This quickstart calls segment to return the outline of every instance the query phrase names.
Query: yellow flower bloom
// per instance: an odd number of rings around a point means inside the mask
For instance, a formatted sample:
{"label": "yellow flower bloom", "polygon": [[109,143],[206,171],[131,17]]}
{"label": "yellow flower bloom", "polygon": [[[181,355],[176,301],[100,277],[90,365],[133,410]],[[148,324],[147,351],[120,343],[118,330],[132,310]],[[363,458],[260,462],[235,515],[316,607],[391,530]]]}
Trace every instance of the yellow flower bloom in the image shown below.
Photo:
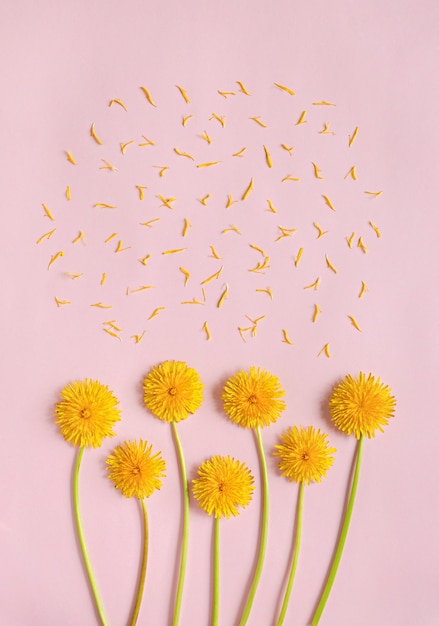
{"label": "yellow flower bloom", "polygon": [[198,373],[195,369],[188,367],[186,363],[177,361],[166,361],[153,368],[143,381],[144,397],[144,402],[147,408],[159,419],[169,422],[178,422],[185,419],[199,408],[203,400],[203,385]]}
{"label": "yellow flower bloom", "polygon": [[163,477],[165,477],[166,464],[159,451],[152,456],[152,446],[146,441],[141,440],[137,441],[127,441],[116,447],[112,454],[108,456],[106,463],[109,472],[108,477],[126,498],[136,497],[139,499],[148,498],[156,489],[160,489]]}
{"label": "yellow flower bloom", "polygon": [[326,472],[333,465],[333,458],[331,455],[337,450],[334,448],[330,448],[327,435],[315,429],[311,425],[307,428],[293,426],[280,436],[284,444],[276,445],[274,455],[280,458],[279,464],[279,468],[283,475],[291,481],[308,484],[312,481],[319,482],[326,476]]}
{"label": "yellow flower bloom", "polygon": [[55,411],[56,418],[55,423],[59,425],[61,433],[67,441],[78,447],[90,446],[96,448],[100,446],[104,438],[114,436],[113,425],[120,420],[120,410],[116,408],[118,404],[118,400],[106,386],[97,381],[86,379],[82,381],[76,381],[66,387],[60,392],[64,400],[56,404]]}
{"label": "yellow flower bloom", "polygon": [[254,489],[254,478],[246,465],[228,456],[213,456],[198,468],[198,478],[193,481],[193,493],[201,508],[210,515],[214,515],[215,518],[237,516],[240,512],[237,507],[245,507],[250,503]]}
{"label": "yellow flower bloom", "polygon": [[358,440],[361,436],[374,437],[376,429],[383,432],[383,426],[387,426],[389,418],[393,417],[396,403],[395,397],[391,395],[391,389],[371,374],[367,376],[361,371],[357,379],[348,375],[333,390],[329,403],[330,414],[335,425],[338,429],[349,435],[353,433]]}
{"label": "yellow flower bloom", "polygon": [[277,377],[269,372],[255,367],[250,367],[250,371],[239,371],[226,382],[222,396],[225,412],[233,422],[246,428],[254,428],[268,426],[279,418],[281,413],[286,407],[284,401],[279,399],[285,394]]}

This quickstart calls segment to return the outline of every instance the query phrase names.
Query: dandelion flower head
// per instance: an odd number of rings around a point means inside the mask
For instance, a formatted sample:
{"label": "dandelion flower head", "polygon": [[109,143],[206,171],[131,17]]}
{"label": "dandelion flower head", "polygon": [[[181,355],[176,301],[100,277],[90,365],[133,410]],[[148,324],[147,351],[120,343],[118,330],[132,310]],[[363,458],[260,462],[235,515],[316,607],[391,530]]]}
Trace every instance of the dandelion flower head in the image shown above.
{"label": "dandelion flower head", "polygon": [[120,411],[117,407],[119,401],[106,386],[97,381],[86,379],[82,381],[76,381],[63,388],[61,392],[63,400],[55,405],[55,423],[59,425],[61,433],[67,441],[78,447],[100,447],[104,438],[114,436],[113,426],[120,418]]}
{"label": "dandelion flower head", "polygon": [[285,393],[281,386],[278,378],[269,372],[255,367],[250,367],[249,371],[240,371],[228,379],[224,387],[222,396],[225,412],[234,423],[246,428],[265,427],[276,421],[286,407],[285,402],[281,399]]}
{"label": "dandelion flower head", "polygon": [[357,378],[347,375],[333,390],[329,403],[329,408],[332,420],[337,428],[348,435],[353,433],[358,440],[362,435],[370,438],[375,436],[375,430],[383,431],[383,426],[387,425],[389,420],[394,414],[396,403],[395,397],[391,395],[391,389],[371,374],[367,376],[361,371]]}
{"label": "dandelion flower head", "polygon": [[167,422],[178,422],[185,419],[199,408],[203,400],[203,385],[197,371],[189,367],[185,362],[173,361],[166,361],[153,367],[143,381],[144,399],[145,406],[158,418]]}
{"label": "dandelion flower head", "polygon": [[108,477],[126,498],[136,497],[140,499],[149,498],[156,489],[160,489],[163,477],[165,477],[166,464],[159,451],[152,455],[152,446],[146,441],[141,440],[137,441],[127,441],[116,447],[112,454],[108,456],[106,463],[109,472]]}
{"label": "dandelion flower head", "polygon": [[238,507],[245,507],[250,503],[254,489],[254,479],[246,464],[227,456],[213,456],[198,467],[198,478],[193,481],[193,494],[202,509],[216,518],[236,516],[240,513]]}
{"label": "dandelion flower head", "polygon": [[310,426],[306,428],[293,426],[281,435],[282,444],[276,445],[274,455],[279,458],[279,469],[287,479],[300,483],[320,482],[333,463],[333,454],[337,449],[329,447],[327,435]]}

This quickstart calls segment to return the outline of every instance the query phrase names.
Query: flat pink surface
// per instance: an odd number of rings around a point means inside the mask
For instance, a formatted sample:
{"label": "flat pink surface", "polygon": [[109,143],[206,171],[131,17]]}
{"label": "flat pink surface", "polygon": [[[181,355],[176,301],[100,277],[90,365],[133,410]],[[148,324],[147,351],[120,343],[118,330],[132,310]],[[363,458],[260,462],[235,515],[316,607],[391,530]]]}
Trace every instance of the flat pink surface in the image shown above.
{"label": "flat pink surface", "polygon": [[[90,626],[97,623],[74,532],[70,486],[75,452],[53,425],[53,407],[64,384],[89,376],[111,386],[120,400],[123,416],[114,439],[84,454],[80,493],[87,542],[110,624],[127,624],[139,563],[141,519],[136,503],[120,496],[105,477],[105,457],[122,439],[145,438],[164,453],[169,471],[161,491],[149,499],[150,553],[144,600],[138,624],[171,624],[181,518],[179,479],[170,428],[147,413],[142,404],[141,380],[153,365],[166,359],[183,360],[198,370],[206,386],[203,408],[179,427],[191,479],[200,463],[213,454],[229,454],[249,464],[258,486],[252,504],[237,518],[221,523],[220,624],[236,625],[254,565],[260,505],[260,478],[254,438],[225,419],[219,398],[223,382],[237,370],[255,364],[278,375],[286,391],[287,410],[281,420],[262,433],[269,462],[271,501],[267,555],[249,626],[274,624],[290,557],[297,488],[279,476],[270,452],[282,432],[292,424],[313,425],[327,432],[338,454],[325,482],[306,489],[302,548],[286,624],[308,625],[324,581],[338,533],[356,442],[335,431],[327,418],[326,401],[335,383],[347,373],[372,372],[392,387],[399,405],[387,430],[366,444],[359,491],[341,567],[321,622],[322,626],[432,626],[439,623],[437,596],[438,567],[437,440],[437,286],[438,6],[434,1],[268,1],[62,2],[5,1],[0,10],[1,138],[3,398],[0,528],[0,623],[4,626]],[[189,554],[180,626],[204,626],[210,622],[212,520],[192,503]],[[102,330],[109,319],[122,329],[118,340]],[[250,272],[264,257],[252,244],[271,257],[264,272]],[[256,336],[237,330],[253,325],[246,316],[259,319]],[[151,106],[139,88],[147,86],[157,106]],[[223,267],[220,277],[200,287],[202,281]],[[274,81],[292,88],[295,97],[276,88]],[[185,88],[192,102],[186,104],[175,84]],[[350,148],[347,140],[357,125],[360,132]],[[220,308],[216,305],[227,284],[229,295]],[[92,122],[103,146],[89,137]],[[40,236],[56,227],[56,233],[36,245]],[[44,215],[42,202],[52,211],[54,222]],[[273,168],[265,161],[264,144],[271,154]],[[241,93],[236,81],[242,81],[252,95]],[[170,210],[158,196],[175,199]],[[323,179],[315,178],[312,161],[320,168]],[[191,273],[186,288],[180,266]],[[147,186],[143,201],[135,185]],[[66,150],[75,157],[76,167],[66,160]],[[117,171],[102,170],[105,158]],[[142,134],[156,144],[142,147]],[[384,191],[375,200],[364,191]],[[345,175],[356,165],[357,180]],[[225,99],[216,90],[237,92]],[[320,133],[327,121],[333,135]],[[295,146],[290,156],[279,144]],[[211,258],[212,244],[223,259]],[[332,101],[336,106],[312,105],[319,101]],[[169,166],[163,178],[155,166]],[[306,124],[295,124],[306,109]],[[319,238],[315,222],[328,233]],[[363,280],[369,290],[358,298]],[[183,238],[184,219],[192,224]],[[115,205],[114,209],[94,207],[99,203]],[[241,200],[252,178],[253,190]],[[238,202],[226,209],[228,195]],[[313,324],[315,304],[322,310]],[[283,328],[293,343],[283,343]],[[52,256],[64,252],[47,270]],[[223,127],[213,115],[226,116]],[[270,287],[274,298],[258,290]],[[329,343],[330,358],[320,351]],[[123,154],[119,144],[132,141]],[[357,246],[360,235],[368,253]],[[259,117],[267,129],[248,118]],[[81,230],[86,238],[72,243]],[[101,302],[111,310],[89,306]],[[243,157],[231,156],[246,146]],[[138,344],[132,337],[147,332]],[[318,289],[306,288],[319,278]],[[194,298],[203,304],[181,304]],[[195,158],[178,156],[174,148]]]}

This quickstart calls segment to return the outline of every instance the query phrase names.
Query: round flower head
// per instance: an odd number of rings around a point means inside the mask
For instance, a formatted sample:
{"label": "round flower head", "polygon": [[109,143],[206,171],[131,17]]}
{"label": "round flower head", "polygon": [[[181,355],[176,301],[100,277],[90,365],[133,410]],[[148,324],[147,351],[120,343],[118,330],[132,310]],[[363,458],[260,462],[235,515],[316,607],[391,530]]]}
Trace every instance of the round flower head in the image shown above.
{"label": "round flower head", "polygon": [[86,446],[99,447],[105,437],[111,437],[115,435],[112,429],[113,425],[120,420],[120,412],[117,408],[118,400],[108,388],[97,381],[86,379],[82,381],[76,381],[65,387],[61,392],[63,400],[55,406],[56,424],[59,425],[61,433],[67,441],[76,446],[82,447]]}
{"label": "round flower head", "polygon": [[387,425],[389,418],[393,417],[396,403],[395,397],[391,395],[391,388],[381,383],[379,378],[375,378],[371,373],[367,376],[361,372],[356,379],[349,375],[338,384],[333,391],[329,403],[329,408],[332,420],[337,428],[348,435],[353,433],[358,440],[361,436],[374,437],[376,429],[383,432],[383,426]]}
{"label": "round flower head", "polygon": [[246,428],[252,428],[268,426],[279,418],[286,405],[280,398],[284,396],[284,392],[277,377],[267,371],[251,366],[249,371],[240,371],[228,379],[224,387],[222,396],[225,412],[233,422]]}
{"label": "round flower head", "polygon": [[250,503],[254,489],[254,479],[246,465],[228,456],[213,456],[198,468],[198,478],[193,481],[193,494],[200,507],[210,515],[214,515],[215,518],[235,516],[239,514],[238,507],[245,507]]}
{"label": "round flower head", "polygon": [[166,361],[153,367],[143,382],[145,406],[159,419],[169,422],[178,422],[185,419],[199,408],[203,400],[203,385],[197,371],[183,362],[173,361]]}
{"label": "round flower head", "polygon": [[291,481],[309,484],[311,481],[320,482],[326,475],[327,470],[333,465],[333,459],[332,454],[336,451],[335,448],[330,448],[327,435],[315,429],[311,425],[307,428],[293,426],[280,436],[283,442],[281,445],[275,445],[275,449],[274,455],[280,458],[279,464],[279,468],[283,475]]}
{"label": "round flower head", "polygon": [[137,441],[126,441],[115,449],[108,457],[106,463],[109,472],[108,477],[126,498],[136,497],[139,499],[148,498],[156,489],[160,489],[163,477],[165,477],[166,464],[159,451],[152,455],[152,446],[146,441],[141,440]]}

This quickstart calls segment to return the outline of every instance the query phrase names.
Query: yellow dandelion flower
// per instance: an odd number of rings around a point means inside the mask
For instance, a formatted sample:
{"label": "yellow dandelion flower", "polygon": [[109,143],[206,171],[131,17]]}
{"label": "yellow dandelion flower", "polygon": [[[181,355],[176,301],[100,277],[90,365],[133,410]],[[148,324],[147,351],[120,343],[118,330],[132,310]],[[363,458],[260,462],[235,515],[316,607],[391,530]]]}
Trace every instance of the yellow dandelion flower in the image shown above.
{"label": "yellow dandelion flower", "polygon": [[185,362],[173,361],[165,361],[153,368],[143,381],[144,399],[145,406],[159,419],[169,422],[178,422],[185,419],[199,408],[203,400],[203,385],[197,371],[189,367]]}
{"label": "yellow dandelion flower", "polygon": [[358,440],[362,435],[370,438],[375,436],[376,429],[383,433],[383,426],[387,426],[389,418],[393,417],[396,403],[395,397],[391,395],[391,389],[370,373],[367,377],[362,371],[356,379],[348,375],[333,390],[329,403],[329,408],[332,420],[337,428],[348,435],[353,433]]}
{"label": "yellow dandelion flower", "polygon": [[198,478],[193,481],[193,495],[202,509],[216,518],[236,516],[240,513],[238,507],[245,507],[250,503],[254,489],[254,478],[246,465],[231,457],[213,456],[198,467]]}
{"label": "yellow dandelion flower", "polygon": [[152,446],[146,441],[141,440],[137,441],[127,441],[116,447],[112,454],[108,456],[106,463],[109,472],[108,477],[126,498],[136,497],[140,499],[149,498],[155,490],[159,490],[162,484],[162,478],[165,477],[166,463],[159,452],[152,454]]}
{"label": "yellow dandelion flower", "polygon": [[106,386],[97,381],[86,379],[82,381],[76,381],[65,387],[61,392],[63,400],[57,404],[55,408],[56,422],[59,426],[61,433],[67,441],[78,447],[100,447],[103,439],[115,435],[112,429],[115,423],[120,420],[120,410],[116,408],[118,404],[118,400]]}
{"label": "yellow dandelion flower", "polygon": [[293,426],[281,435],[283,443],[280,445],[275,445],[275,449],[274,455],[280,458],[279,464],[279,468],[283,475],[291,481],[309,484],[311,481],[320,482],[326,475],[327,470],[333,465],[333,459],[332,454],[336,451],[335,448],[330,448],[327,435],[315,429],[311,425],[307,428]]}
{"label": "yellow dandelion flower", "polygon": [[282,412],[286,407],[284,401],[280,399],[285,393],[281,386],[278,378],[267,371],[254,367],[250,367],[249,371],[240,371],[228,379],[224,387],[222,396],[225,412],[233,422],[246,428],[264,427],[276,422]]}

